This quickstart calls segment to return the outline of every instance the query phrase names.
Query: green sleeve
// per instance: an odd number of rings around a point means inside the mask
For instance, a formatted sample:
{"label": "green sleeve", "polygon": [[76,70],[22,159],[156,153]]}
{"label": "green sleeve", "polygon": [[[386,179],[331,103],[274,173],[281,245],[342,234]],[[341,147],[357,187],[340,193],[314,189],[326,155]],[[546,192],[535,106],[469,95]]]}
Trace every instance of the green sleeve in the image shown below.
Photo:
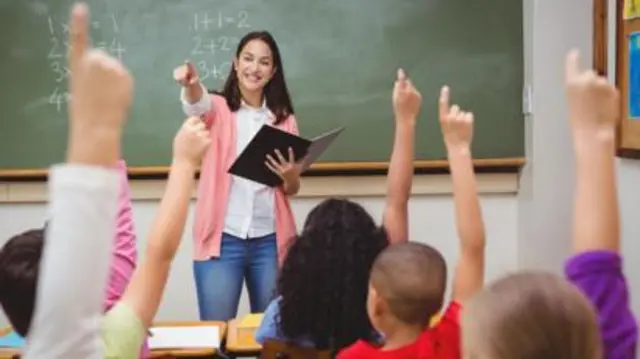
{"label": "green sleeve", "polygon": [[144,341],[145,331],[141,321],[131,308],[125,303],[120,302],[113,307],[103,318],[101,334],[104,346],[105,359],[138,359],[140,354],[141,347]]}

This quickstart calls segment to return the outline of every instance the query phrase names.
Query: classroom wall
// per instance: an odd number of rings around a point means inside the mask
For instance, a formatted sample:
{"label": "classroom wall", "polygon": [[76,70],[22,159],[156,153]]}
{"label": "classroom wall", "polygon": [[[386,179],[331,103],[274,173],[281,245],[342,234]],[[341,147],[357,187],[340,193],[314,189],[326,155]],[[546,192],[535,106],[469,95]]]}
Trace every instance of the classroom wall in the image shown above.
{"label": "classroom wall", "polygon": [[[492,239],[489,245],[490,260],[488,264],[488,274],[492,277],[516,268],[517,203],[514,199],[517,187],[517,175],[486,175],[481,178],[479,186],[483,194],[483,205],[488,231]],[[454,261],[457,249],[449,176],[423,176],[416,179],[414,185],[415,194],[411,201],[411,239],[432,243],[442,250],[449,263]],[[333,179],[304,179],[300,198],[293,200],[293,207],[299,227],[309,210],[336,188],[340,188],[338,195],[355,194],[352,198],[363,204],[376,218],[380,218],[383,207],[384,178],[380,176],[361,179],[353,178]],[[192,269],[191,214],[181,248],[174,263],[162,305],[158,316],[158,320],[184,320],[197,319],[196,297],[192,279]],[[47,194],[42,185],[10,186],[7,198],[13,201],[20,199],[31,203],[9,204],[0,204],[0,244],[11,234],[33,227],[41,226],[46,215],[46,207],[39,200]],[[134,220],[139,237],[138,248],[142,251],[145,246],[145,239],[157,208],[158,201],[153,198],[161,194],[162,184],[132,182],[132,194],[139,199],[134,201]],[[240,313],[248,312],[248,299],[245,291],[241,299]],[[7,320],[0,317],[0,328]]]}
{"label": "classroom wall", "polygon": [[[590,64],[592,29],[592,4],[583,0],[525,0],[525,79],[533,87],[532,106],[533,114],[527,117],[526,142],[528,163],[518,178],[511,176],[480,176],[482,203],[488,235],[487,263],[489,278],[520,268],[540,268],[558,271],[562,268],[562,261],[570,253],[569,246],[573,169],[571,149],[562,82],[564,56],[570,47],[577,46],[583,51],[585,67]],[[440,177],[416,178],[417,188],[411,202],[411,236],[413,240],[427,241],[441,248],[450,263],[455,259],[457,247],[455,235],[452,202],[447,178]],[[640,207],[640,192],[634,190],[634,185],[640,182],[640,162],[623,160],[619,162],[619,183],[623,225],[622,230],[627,271],[632,288],[634,309],[640,313],[640,244],[634,241],[640,234],[640,226],[634,223],[634,215]],[[197,314],[191,274],[191,243],[189,230],[175,262],[158,319],[195,319]],[[367,179],[355,183],[350,181],[337,187],[326,179],[305,180],[304,186],[313,189],[292,203],[298,222],[302,222],[308,211],[326,195],[337,188],[358,193],[357,199],[379,218],[383,204],[382,193],[384,181]],[[45,216],[45,208],[42,200],[44,189],[40,184],[21,188],[4,186],[6,198],[12,191],[31,203],[0,203],[0,244],[10,234],[41,224]],[[144,248],[144,238],[156,209],[157,201],[146,192],[150,184],[135,183],[134,193],[138,193],[134,206],[135,220],[140,236],[139,248]],[[246,312],[248,306],[245,292],[241,306],[241,312]],[[362,181],[367,181],[369,188],[362,190]],[[4,189],[0,185],[0,199]],[[0,326],[5,318],[0,317]]]}

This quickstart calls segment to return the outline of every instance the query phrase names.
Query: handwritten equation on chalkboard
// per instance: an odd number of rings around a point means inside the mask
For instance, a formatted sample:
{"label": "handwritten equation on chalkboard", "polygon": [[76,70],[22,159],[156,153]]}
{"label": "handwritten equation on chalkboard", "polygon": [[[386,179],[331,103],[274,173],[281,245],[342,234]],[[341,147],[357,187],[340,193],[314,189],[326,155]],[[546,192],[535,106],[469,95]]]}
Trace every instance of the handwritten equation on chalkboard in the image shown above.
{"label": "handwritten equation on chalkboard", "polygon": [[[215,13],[205,12],[194,13],[191,20],[187,21],[191,44],[190,52],[186,56],[196,65],[201,81],[210,88],[219,88],[231,69],[232,60],[241,37],[252,28],[249,21],[249,13],[243,10],[232,14],[220,12]],[[65,19],[58,19],[47,15],[46,20],[50,46],[47,53],[47,61],[54,85],[47,95],[47,105],[51,106],[55,111],[60,112],[65,108],[69,98],[67,83],[70,72],[67,63],[69,27]],[[99,16],[91,21],[90,28],[100,35],[100,39],[91,39],[92,46],[103,50],[122,61],[129,55],[129,50],[122,40],[122,30],[116,14],[110,13]]]}
{"label": "handwritten equation on chalkboard", "polygon": [[190,58],[196,65],[201,81],[212,84],[216,87],[225,79],[231,68],[232,59],[241,36],[251,28],[248,11],[240,11],[235,14],[226,14],[222,12],[213,15],[207,12],[195,13],[189,30],[193,33]]}

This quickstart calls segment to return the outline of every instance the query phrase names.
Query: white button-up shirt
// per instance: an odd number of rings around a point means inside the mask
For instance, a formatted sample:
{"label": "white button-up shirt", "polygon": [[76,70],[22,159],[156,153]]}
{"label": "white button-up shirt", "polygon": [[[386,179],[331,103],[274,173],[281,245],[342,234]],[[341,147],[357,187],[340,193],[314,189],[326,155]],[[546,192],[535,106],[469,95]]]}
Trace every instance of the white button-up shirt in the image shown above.
{"label": "white button-up shirt", "polygon": [[[268,186],[233,175],[232,179],[224,226],[224,232],[240,238],[253,238],[266,236],[275,232],[275,204],[274,189]],[[244,102],[236,114],[237,135],[236,150],[237,156],[242,152],[263,125],[267,124],[272,115],[264,102],[261,108],[251,107]],[[184,111],[187,116],[200,116],[212,110],[212,101],[203,86],[203,96],[197,103],[189,104],[185,97],[184,88],[181,92],[181,99]]]}

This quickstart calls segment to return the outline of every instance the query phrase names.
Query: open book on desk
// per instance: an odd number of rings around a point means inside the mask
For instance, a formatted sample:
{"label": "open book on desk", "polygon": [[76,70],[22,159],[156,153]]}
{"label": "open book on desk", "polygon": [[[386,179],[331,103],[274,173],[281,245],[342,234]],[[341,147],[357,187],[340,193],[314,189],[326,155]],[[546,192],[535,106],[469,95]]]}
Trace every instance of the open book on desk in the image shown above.
{"label": "open book on desk", "polygon": [[296,163],[300,163],[303,171],[307,170],[330,146],[344,129],[343,126],[309,140],[297,136],[268,125],[263,125],[258,132],[228,170],[228,173],[241,177],[272,187],[280,185],[283,181],[264,164],[268,155],[273,155],[277,149],[288,160],[288,148],[292,149]]}
{"label": "open book on desk", "polygon": [[150,329],[151,334],[148,340],[150,350],[151,349],[198,349],[219,348],[221,339],[220,336],[220,328],[216,326],[196,326],[184,327],[176,326],[174,327],[154,327]]}

